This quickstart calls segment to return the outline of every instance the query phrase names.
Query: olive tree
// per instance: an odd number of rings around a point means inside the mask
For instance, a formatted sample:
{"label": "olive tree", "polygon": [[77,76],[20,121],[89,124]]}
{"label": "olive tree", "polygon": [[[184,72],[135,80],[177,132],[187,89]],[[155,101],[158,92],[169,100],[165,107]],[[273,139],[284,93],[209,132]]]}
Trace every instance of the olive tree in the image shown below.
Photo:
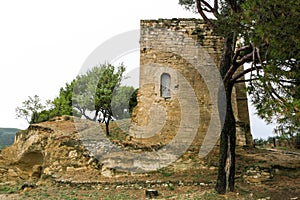
{"label": "olive tree", "polygon": [[73,106],[86,118],[90,120],[96,121],[98,120],[106,125],[106,134],[109,135],[109,124],[112,119],[113,115],[112,108],[112,100],[114,89],[118,87],[122,79],[125,68],[122,64],[116,68],[110,64],[102,64],[102,65],[94,67],[86,72],[86,73],[77,77],[74,89],[73,98]]}

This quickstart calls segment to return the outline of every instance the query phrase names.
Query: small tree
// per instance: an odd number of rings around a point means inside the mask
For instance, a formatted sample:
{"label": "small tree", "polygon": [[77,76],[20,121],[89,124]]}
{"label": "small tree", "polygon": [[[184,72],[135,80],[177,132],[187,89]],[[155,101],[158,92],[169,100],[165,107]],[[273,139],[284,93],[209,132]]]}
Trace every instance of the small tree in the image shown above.
{"label": "small tree", "polygon": [[102,65],[101,68],[103,72],[99,78],[96,91],[95,105],[96,113],[100,110],[102,117],[101,122],[106,124],[106,134],[109,135],[109,124],[111,120],[113,115],[112,108],[112,103],[113,93],[116,88],[119,87],[123,74],[126,68],[122,65],[119,66],[116,71],[114,66],[110,64],[105,64],[107,65]]}
{"label": "small tree", "polygon": [[79,114],[78,111],[74,110],[72,106],[72,101],[73,91],[76,80],[73,80],[69,85],[67,82],[65,87],[60,89],[60,91],[59,96],[54,99],[53,101],[49,100],[46,101],[45,105],[42,104],[40,98],[36,95],[33,97],[29,97],[29,100],[24,101],[22,107],[18,107],[16,108],[16,112],[17,118],[24,118],[29,123],[38,123],[46,121],[56,116],[69,115],[80,116],[80,112]]}
{"label": "small tree", "polygon": [[21,107],[17,107],[16,110],[16,117],[25,119],[29,124],[34,123],[38,120],[39,116],[39,114],[45,107],[41,102],[41,100],[38,95],[34,95],[34,97],[28,97],[28,100],[26,100],[23,102]]}
{"label": "small tree", "polygon": [[78,109],[81,114],[85,117],[90,120],[96,121],[98,120],[106,125],[106,134],[109,135],[109,124],[112,119],[112,106],[111,108],[113,93],[114,89],[120,85],[125,68],[122,64],[115,69],[114,65],[108,64],[102,64],[102,65],[94,67],[85,74],[81,75],[77,77],[75,87],[74,86],[73,106]]}

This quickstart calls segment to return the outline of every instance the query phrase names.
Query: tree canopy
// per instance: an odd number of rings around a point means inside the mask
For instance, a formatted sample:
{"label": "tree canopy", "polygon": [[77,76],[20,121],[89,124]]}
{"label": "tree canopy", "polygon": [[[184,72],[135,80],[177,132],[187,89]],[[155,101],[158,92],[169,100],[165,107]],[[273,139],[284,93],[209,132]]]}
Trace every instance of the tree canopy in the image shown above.
{"label": "tree canopy", "polygon": [[39,114],[46,106],[41,103],[41,100],[39,96],[38,95],[34,95],[34,97],[30,97],[29,95],[28,99],[22,102],[22,106],[16,108],[16,117],[25,119],[28,123],[33,123],[37,121],[39,117]]}
{"label": "tree canopy", "polygon": [[111,120],[113,115],[112,108],[112,101],[114,89],[115,89],[119,86],[122,79],[125,68],[122,63],[116,68],[110,64],[102,64],[102,65],[94,67],[85,74],[81,75],[77,77],[74,89],[73,100],[73,105],[86,118],[94,121],[98,120],[106,124],[106,130],[107,136],[109,133],[109,123]]}
{"label": "tree canopy", "polygon": [[[295,0],[216,0],[212,1],[206,0],[179,0],[179,4],[183,5],[186,8],[198,12],[205,22],[220,35],[224,37],[224,46],[220,66],[220,72],[226,92],[227,110],[225,121],[221,134],[220,147],[220,155],[219,168],[216,189],[219,193],[223,193],[234,190],[235,158],[235,137],[236,139],[235,120],[232,110],[231,99],[232,88],[235,83],[242,82],[249,82],[249,92],[252,96],[252,100],[257,109],[259,116],[269,121],[276,120],[282,127],[277,130],[290,131],[299,130],[299,37],[299,1]],[[246,69],[243,69],[243,65],[250,62],[250,66]],[[243,80],[244,75],[250,74],[249,80]]]}
{"label": "tree canopy", "polygon": [[252,73],[250,79],[249,91],[253,102],[256,107],[258,115],[268,122],[275,122],[279,125],[275,128],[277,134],[283,134],[292,135],[300,133],[300,88],[300,70],[299,66],[300,50],[300,45],[299,41],[300,35],[298,30],[300,29],[299,19],[300,15],[300,2],[295,0],[287,1],[257,1],[248,1],[242,6],[245,11],[244,19],[253,29],[250,33],[250,38],[253,46],[258,46],[257,51],[260,50],[257,54],[257,63],[253,63],[254,67],[263,68],[256,73]]}
{"label": "tree canopy", "polygon": [[113,118],[122,119],[130,117],[133,107],[135,107],[137,103],[137,91],[133,87],[125,86],[120,86],[125,68],[122,63],[116,68],[110,64],[101,64],[101,65],[93,67],[84,74],[78,76],[70,83],[66,83],[66,85],[60,89],[59,94],[53,101],[48,100],[44,105],[39,96],[30,97],[22,103],[22,106],[16,108],[16,113],[17,117],[26,119],[28,123],[37,123],[49,120],[51,118],[64,115],[83,116],[87,119],[101,122],[106,124],[106,130],[108,135],[109,133],[108,125]]}
{"label": "tree canopy", "polygon": [[43,122],[57,116],[67,115],[80,116],[79,112],[73,109],[72,105],[73,87],[74,89],[75,79],[70,84],[66,83],[66,86],[61,88],[58,96],[52,100],[47,100],[44,104],[38,95],[34,95],[34,97],[28,97],[29,99],[23,102],[21,107],[16,107],[16,114],[17,118],[22,118],[26,120],[30,124]]}
{"label": "tree canopy", "polygon": [[60,89],[59,96],[55,98],[52,102],[54,106],[53,110],[52,111],[52,115],[57,116],[65,115],[69,115],[80,116],[80,114],[75,110],[74,109],[72,105],[72,101],[74,86],[76,82],[76,80],[74,80],[69,84],[70,83],[66,83],[65,87]]}

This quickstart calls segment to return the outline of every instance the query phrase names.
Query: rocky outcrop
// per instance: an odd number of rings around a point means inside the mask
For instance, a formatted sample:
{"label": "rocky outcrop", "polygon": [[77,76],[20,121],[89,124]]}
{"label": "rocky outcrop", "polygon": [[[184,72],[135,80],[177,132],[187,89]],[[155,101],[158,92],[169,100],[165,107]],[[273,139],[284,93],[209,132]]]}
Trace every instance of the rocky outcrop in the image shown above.
{"label": "rocky outcrop", "polygon": [[3,150],[0,155],[0,181],[5,183],[28,181],[42,178],[42,179],[51,177],[55,182],[98,182],[108,177],[112,177],[134,173],[139,173],[152,171],[165,166],[178,159],[177,151],[174,145],[168,151],[164,149],[160,150],[150,147],[143,150],[143,147],[135,149],[127,146],[129,141],[124,141],[117,143],[107,138],[105,132],[101,131],[101,124],[68,116],[58,117],[50,121],[37,124],[30,125],[28,129],[17,133],[13,145]]}
{"label": "rocky outcrop", "polygon": [[53,177],[57,178],[65,176],[71,177],[82,172],[83,172],[92,176],[100,174],[101,165],[86,149],[82,143],[80,138],[79,129],[83,129],[93,125],[92,123],[79,121],[75,122],[73,117],[65,116],[61,117],[58,117],[48,122],[30,125],[28,129],[24,131],[21,131],[16,134],[14,144],[7,148],[3,149],[0,155],[0,182],[18,182],[20,181],[46,177]]}

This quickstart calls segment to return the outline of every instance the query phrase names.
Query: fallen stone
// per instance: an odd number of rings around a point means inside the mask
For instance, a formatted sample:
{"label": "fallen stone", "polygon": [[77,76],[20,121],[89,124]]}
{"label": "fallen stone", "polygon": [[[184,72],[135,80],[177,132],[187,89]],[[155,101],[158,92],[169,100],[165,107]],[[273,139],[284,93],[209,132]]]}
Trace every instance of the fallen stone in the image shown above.
{"label": "fallen stone", "polygon": [[158,196],[158,191],[154,189],[148,189],[145,191],[146,197],[147,198],[154,198]]}

